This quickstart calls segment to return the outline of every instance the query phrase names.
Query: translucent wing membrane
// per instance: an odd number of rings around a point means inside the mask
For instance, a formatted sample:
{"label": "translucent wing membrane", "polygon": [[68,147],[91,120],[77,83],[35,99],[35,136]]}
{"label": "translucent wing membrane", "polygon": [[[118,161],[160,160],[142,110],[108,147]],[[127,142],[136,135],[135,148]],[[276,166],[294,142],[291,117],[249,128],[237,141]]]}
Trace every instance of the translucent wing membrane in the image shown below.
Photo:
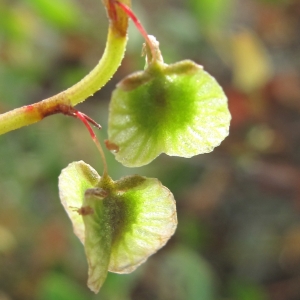
{"label": "translucent wing membrane", "polygon": [[227,105],[227,99],[223,91],[214,78],[204,71],[202,67],[191,61],[187,60],[169,66],[158,62],[155,66],[150,65],[144,72],[139,72],[129,76],[121,82],[113,93],[110,106],[108,136],[110,142],[118,146],[118,150],[115,154],[116,159],[124,165],[130,167],[136,167],[148,164],[160,154],[165,153],[172,156],[191,157],[198,154],[210,152],[223,141],[228,134],[231,117]]}
{"label": "translucent wing membrane", "polygon": [[93,168],[81,161],[71,163],[67,168],[63,170],[59,178],[59,185],[61,200],[73,224],[74,230],[79,239],[84,242],[85,250],[89,266],[89,273],[88,286],[95,292],[99,291],[107,275],[107,271],[118,273],[129,273],[133,271],[149,257],[163,246],[174,233],[177,225],[177,220],[175,203],[172,193],[156,179],[135,175],[125,177],[115,182],[99,176]]}

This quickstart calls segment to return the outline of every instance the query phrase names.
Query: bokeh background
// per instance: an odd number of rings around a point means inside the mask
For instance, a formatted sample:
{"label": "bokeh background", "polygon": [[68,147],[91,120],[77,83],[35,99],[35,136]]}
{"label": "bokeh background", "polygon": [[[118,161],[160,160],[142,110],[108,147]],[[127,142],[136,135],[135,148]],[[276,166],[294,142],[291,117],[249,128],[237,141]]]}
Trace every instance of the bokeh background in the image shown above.
{"label": "bokeh background", "polygon": [[[77,120],[58,115],[50,117],[37,124],[0,136],[0,300],[131,300],[300,300],[300,26],[300,0],[133,0],[133,8],[149,32],[158,38],[166,62],[170,63],[189,58],[204,66],[222,85],[229,99],[229,105],[233,117],[229,137],[211,153],[189,159],[161,156],[149,165],[138,169],[128,169],[116,162],[110,152],[106,152],[111,176],[115,179],[134,173],[158,178],[173,192],[177,202],[179,223],[177,231],[168,244],[135,272],[129,275],[110,274],[99,294],[95,295],[86,288],[87,266],[83,247],[72,232],[71,224],[59,201],[57,183],[60,171],[72,161],[83,160],[101,172],[102,167],[99,155],[83,125]],[[100,0],[0,0],[0,113],[41,100],[70,86],[91,70],[101,56],[104,48],[107,29],[107,19]],[[102,124],[103,130],[97,134],[102,141],[106,138],[108,102],[115,84],[129,73],[144,68],[144,59],[140,57],[142,38],[131,23],[127,53],[121,67],[109,84],[78,108]]]}

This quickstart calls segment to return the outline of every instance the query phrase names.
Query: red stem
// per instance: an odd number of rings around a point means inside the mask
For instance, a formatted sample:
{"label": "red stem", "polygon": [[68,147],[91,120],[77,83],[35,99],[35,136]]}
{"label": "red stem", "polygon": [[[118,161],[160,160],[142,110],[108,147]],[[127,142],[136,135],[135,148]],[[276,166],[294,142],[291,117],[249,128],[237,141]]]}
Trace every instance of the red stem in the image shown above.
{"label": "red stem", "polygon": [[119,7],[123,9],[123,10],[132,20],[137,28],[140,32],[144,38],[150,49],[151,49],[152,59],[155,59],[156,55],[155,54],[155,50],[151,41],[148,36],[148,35],[145,29],[142,25],[139,20],[131,9],[130,7],[129,7],[125,4],[118,1],[115,1],[115,2]]}
{"label": "red stem", "polygon": [[103,150],[100,143],[95,134],[89,123],[89,122],[96,126],[97,128],[101,128],[101,126],[92,119],[86,115],[74,109],[72,109],[72,116],[76,117],[82,121],[88,130],[92,139],[94,142],[100,153],[102,159],[103,165],[103,177],[108,176],[107,168],[107,164]]}
{"label": "red stem", "polygon": [[81,112],[80,113],[87,121],[93,125],[98,129],[102,129],[102,126],[95,121],[87,115]]}
{"label": "red stem", "polygon": [[96,136],[89,123],[87,122],[91,120],[86,120],[91,118],[88,117],[84,114],[76,110],[75,109],[74,113],[76,117],[82,121],[88,130],[93,140],[97,139],[96,138]]}

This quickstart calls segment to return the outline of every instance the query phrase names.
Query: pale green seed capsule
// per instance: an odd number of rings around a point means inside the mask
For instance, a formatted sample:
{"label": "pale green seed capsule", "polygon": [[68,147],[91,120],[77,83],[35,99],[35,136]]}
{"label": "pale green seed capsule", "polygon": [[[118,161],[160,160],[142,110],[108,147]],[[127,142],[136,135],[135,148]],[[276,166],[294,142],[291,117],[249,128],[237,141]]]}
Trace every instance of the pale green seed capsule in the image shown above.
{"label": "pale green seed capsule", "polygon": [[74,232],[84,244],[89,267],[88,287],[94,292],[98,292],[106,278],[108,271],[116,273],[131,273],[151,255],[163,247],[175,231],[177,224],[176,206],[172,193],[156,179],[143,177],[138,175],[128,176],[116,181],[109,178],[100,177],[92,167],[81,161],[72,163],[63,170],[59,178],[60,198],[73,224]]}
{"label": "pale green seed capsule", "polygon": [[160,154],[164,153],[173,156],[191,157],[198,154],[210,152],[223,141],[228,134],[231,117],[228,108],[227,99],[222,89],[213,77],[203,70],[202,66],[188,60],[169,65],[164,64],[158,54],[159,59],[150,62],[144,71],[133,73],[120,82],[113,93],[110,105],[108,134],[110,143],[119,149],[115,154],[116,159],[124,165],[130,167],[136,167],[148,164]]}

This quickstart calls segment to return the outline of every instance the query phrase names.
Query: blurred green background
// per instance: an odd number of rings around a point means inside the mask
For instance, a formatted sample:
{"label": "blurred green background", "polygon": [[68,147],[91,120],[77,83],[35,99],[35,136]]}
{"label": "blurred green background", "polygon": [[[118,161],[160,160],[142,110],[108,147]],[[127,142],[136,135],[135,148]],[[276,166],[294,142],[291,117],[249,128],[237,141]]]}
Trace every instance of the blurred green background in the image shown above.
{"label": "blurred green background", "polygon": [[[189,159],[161,156],[148,166],[137,169],[128,169],[114,161],[113,155],[106,152],[111,176],[115,179],[134,173],[159,178],[173,193],[177,201],[179,225],[177,231],[168,244],[135,272],[127,276],[111,274],[98,295],[92,294],[86,286],[87,268],[83,247],[73,234],[71,224],[62,207],[58,196],[57,179],[61,170],[74,160],[83,160],[102,172],[100,157],[85,128],[79,121],[59,115],[50,117],[37,124],[0,136],[0,300],[130,300],[300,300],[300,33],[300,0],[133,0],[133,8],[150,34],[155,35],[160,42],[162,52],[167,63],[189,58],[204,66],[220,83],[228,96],[232,119],[230,135],[214,152]],[[41,100],[70,86],[91,70],[101,56],[104,48],[107,29],[107,20],[100,0],[0,0],[0,113]],[[98,135],[102,142],[106,137],[108,103],[111,92],[118,81],[131,72],[144,68],[144,59],[140,57],[142,38],[131,23],[128,48],[123,64],[108,85],[78,108],[102,124],[103,129]]]}

